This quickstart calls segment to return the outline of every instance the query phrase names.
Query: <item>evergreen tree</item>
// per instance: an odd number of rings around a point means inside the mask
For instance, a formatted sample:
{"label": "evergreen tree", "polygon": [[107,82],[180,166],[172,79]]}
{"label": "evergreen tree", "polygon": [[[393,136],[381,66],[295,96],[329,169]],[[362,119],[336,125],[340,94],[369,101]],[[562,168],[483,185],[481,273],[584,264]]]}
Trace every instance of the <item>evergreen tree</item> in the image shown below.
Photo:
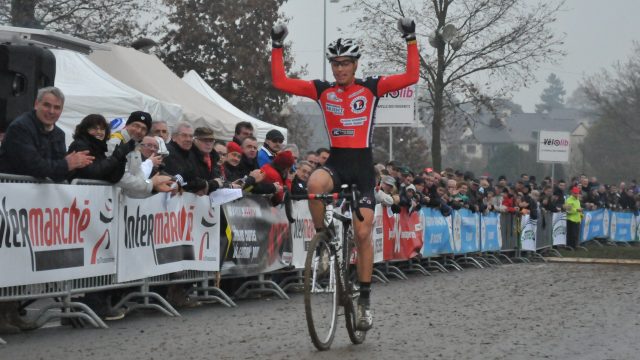
{"label": "evergreen tree", "polygon": [[[194,70],[203,77],[212,88],[234,105],[245,112],[262,120],[280,125],[286,126],[284,118],[280,114],[282,107],[288,100],[288,95],[274,88],[271,83],[270,64],[270,32],[272,25],[279,20],[278,9],[285,0],[248,0],[244,1],[230,0],[203,1],[199,0],[165,0],[165,4],[170,6],[168,32],[161,41],[162,45],[161,59],[177,74],[182,74],[189,70]],[[288,70],[292,65],[288,57],[284,62]]]}
{"label": "evergreen tree", "polygon": [[536,113],[548,113],[555,109],[560,109],[564,108],[564,97],[566,94],[562,81],[552,72],[547,79],[548,87],[544,89],[540,97],[542,102],[540,104],[536,104]]}

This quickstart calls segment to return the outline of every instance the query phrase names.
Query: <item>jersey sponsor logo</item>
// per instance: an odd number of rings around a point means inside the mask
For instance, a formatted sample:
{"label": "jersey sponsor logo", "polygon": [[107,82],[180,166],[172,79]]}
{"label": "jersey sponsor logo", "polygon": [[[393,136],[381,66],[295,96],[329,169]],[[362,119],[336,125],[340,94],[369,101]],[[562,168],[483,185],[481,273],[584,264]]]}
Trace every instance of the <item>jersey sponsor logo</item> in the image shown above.
{"label": "jersey sponsor logo", "polygon": [[360,126],[364,124],[366,122],[367,118],[368,117],[357,117],[359,118],[355,118],[341,119],[340,121],[343,125],[344,126]]}
{"label": "jersey sponsor logo", "polygon": [[357,91],[352,94],[349,95],[349,98],[353,98],[361,94],[365,91],[364,87],[363,89],[361,89]]}
{"label": "jersey sponsor logo", "polygon": [[352,129],[347,129],[335,128],[331,130],[331,135],[334,137],[348,136],[353,137],[355,133],[356,132]]}
{"label": "jersey sponsor logo", "polygon": [[365,96],[359,96],[355,98],[351,102],[350,106],[353,113],[358,114],[363,112],[366,110],[367,100]]}
{"label": "jersey sponsor logo", "polygon": [[337,102],[342,102],[342,99],[339,98],[335,92],[329,92],[327,95],[327,100]]}
{"label": "jersey sponsor logo", "polygon": [[336,115],[343,115],[344,113],[344,109],[340,106],[332,104],[327,103],[325,106],[326,110]]}

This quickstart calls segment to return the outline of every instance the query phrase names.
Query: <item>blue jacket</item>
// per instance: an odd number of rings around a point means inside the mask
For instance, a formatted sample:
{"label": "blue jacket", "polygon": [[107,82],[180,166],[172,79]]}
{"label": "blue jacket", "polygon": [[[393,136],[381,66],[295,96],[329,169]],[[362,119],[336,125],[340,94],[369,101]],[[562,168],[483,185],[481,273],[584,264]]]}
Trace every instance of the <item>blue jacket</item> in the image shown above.
{"label": "blue jacket", "polygon": [[263,145],[259,150],[257,155],[258,167],[260,168],[266,164],[271,164],[275,156],[270,149],[266,148],[267,147]]}
{"label": "blue jacket", "polygon": [[21,175],[26,175],[41,178],[50,178],[55,182],[64,181],[69,173],[68,165],[65,159],[66,154],[65,133],[56,125],[51,132],[45,132],[43,124],[36,118],[35,109],[19,116],[9,125],[0,149],[0,172]]}

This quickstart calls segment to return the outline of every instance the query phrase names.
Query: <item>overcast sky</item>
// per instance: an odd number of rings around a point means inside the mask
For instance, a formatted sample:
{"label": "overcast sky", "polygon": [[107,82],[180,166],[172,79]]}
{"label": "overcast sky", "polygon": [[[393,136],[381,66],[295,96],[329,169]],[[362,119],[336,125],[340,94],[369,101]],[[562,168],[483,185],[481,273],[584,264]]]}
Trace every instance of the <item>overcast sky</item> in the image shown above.
{"label": "overcast sky", "polygon": [[[567,0],[564,7],[566,10],[558,14],[558,20],[554,27],[558,33],[566,33],[564,49],[568,55],[560,60],[558,65],[545,65],[536,73],[537,81],[528,88],[523,88],[513,95],[513,101],[522,105],[525,112],[533,112],[541,92],[547,85],[545,79],[552,72],[556,73],[564,83],[568,98],[584,76],[598,72],[601,68],[610,68],[614,62],[626,59],[631,52],[633,40],[640,41],[640,0]],[[306,78],[322,78],[323,42],[323,0],[289,0],[281,9],[284,14],[291,18],[289,28],[295,60],[300,65],[307,64],[309,73]],[[332,3],[327,0],[327,42],[341,36],[353,36],[353,34],[338,33],[338,27],[346,28],[356,17],[342,12],[343,5],[355,0],[342,0],[338,3]],[[429,46],[426,39],[419,39],[421,46]],[[330,69],[327,69],[327,77],[331,77]]]}

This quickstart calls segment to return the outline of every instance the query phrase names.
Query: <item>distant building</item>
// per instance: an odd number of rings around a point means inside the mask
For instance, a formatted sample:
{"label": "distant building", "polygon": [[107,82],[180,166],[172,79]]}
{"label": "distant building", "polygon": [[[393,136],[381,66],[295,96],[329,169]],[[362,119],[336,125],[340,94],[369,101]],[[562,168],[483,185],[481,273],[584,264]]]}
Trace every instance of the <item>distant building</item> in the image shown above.
{"label": "distant building", "polygon": [[583,161],[582,144],[590,126],[592,120],[582,115],[579,110],[571,109],[554,110],[550,114],[528,113],[513,114],[498,122],[490,115],[483,116],[477,119],[472,127],[467,128],[461,138],[462,152],[467,159],[486,163],[502,145],[512,144],[524,151],[535,151],[540,130],[555,131],[563,131],[571,133],[571,148],[569,173],[578,173]]}

